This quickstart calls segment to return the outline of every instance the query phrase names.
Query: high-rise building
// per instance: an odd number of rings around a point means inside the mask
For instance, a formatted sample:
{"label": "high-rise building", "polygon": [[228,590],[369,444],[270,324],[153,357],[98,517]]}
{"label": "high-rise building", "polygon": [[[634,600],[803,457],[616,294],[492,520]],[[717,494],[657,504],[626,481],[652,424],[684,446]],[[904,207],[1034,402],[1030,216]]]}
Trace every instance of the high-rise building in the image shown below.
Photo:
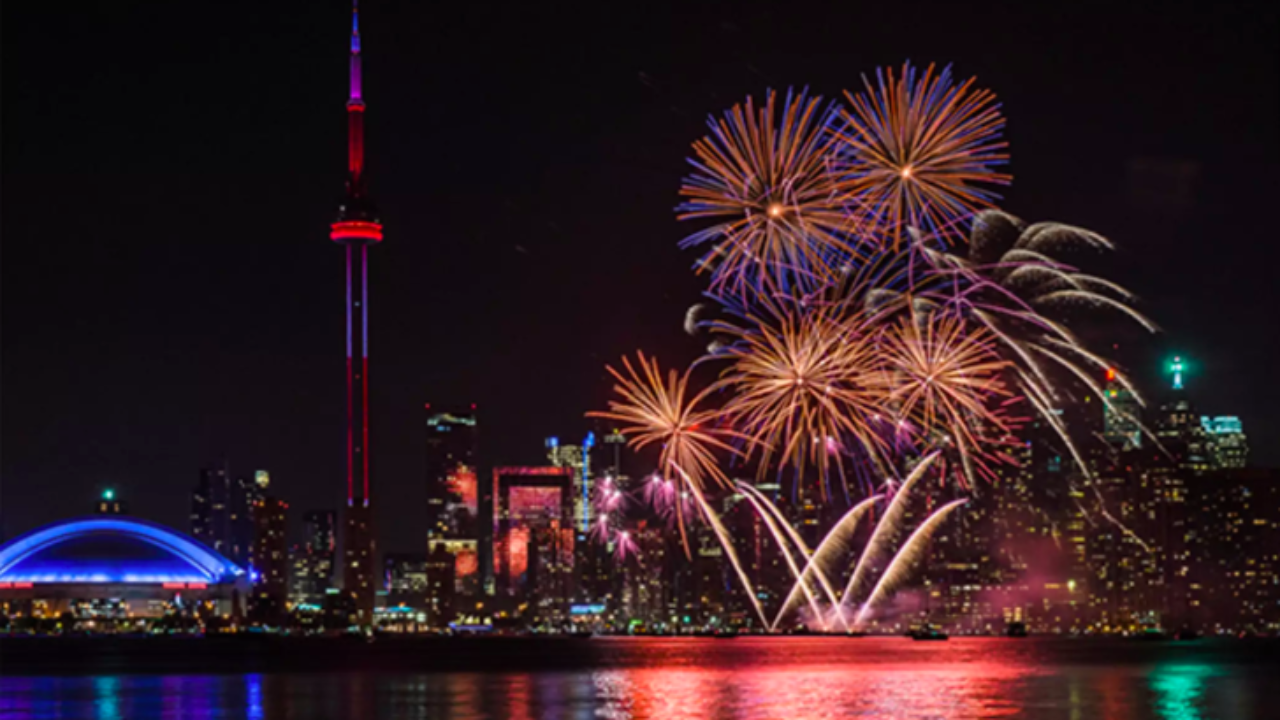
{"label": "high-rise building", "polygon": [[603,434],[602,441],[603,446],[601,464],[603,466],[602,470],[611,474],[616,478],[622,479],[626,477],[626,471],[623,466],[627,445],[627,439],[617,428],[613,428]]}
{"label": "high-rise building", "polygon": [[[637,548],[632,557],[626,561],[622,569],[623,581],[620,602],[619,624],[626,626],[637,624],[650,631],[659,631],[665,628],[670,618],[670,593],[668,547],[672,539],[671,535],[665,527],[641,520],[631,532]],[[682,551],[676,549],[675,554],[683,561]]]}
{"label": "high-rise building", "polygon": [[571,470],[573,479],[573,523],[581,535],[587,533],[590,527],[592,511],[591,495],[594,488],[591,466],[591,453],[595,443],[595,432],[589,432],[581,445],[562,445],[557,437],[546,438],[547,457],[552,466]]}
{"label": "high-rise building", "polygon": [[495,467],[493,485],[494,563],[497,592],[504,595],[538,599],[530,613],[548,627],[566,621],[573,592],[574,532],[573,523],[573,472],[569,467]]}
{"label": "high-rise building", "polygon": [[1244,468],[1248,466],[1248,444],[1240,418],[1233,416],[1217,416],[1212,418],[1202,415],[1201,426],[1205,436],[1210,466],[1215,470]]}
{"label": "high-rise building", "polygon": [[296,602],[308,602],[317,605],[332,585],[336,542],[336,513],[331,510],[312,510],[303,515],[305,545],[292,549],[290,562],[291,568],[290,597]]}
{"label": "high-rise building", "polygon": [[1280,574],[1280,471],[1251,468],[1233,468],[1214,472],[1192,480],[1189,489],[1189,504],[1194,521],[1188,524],[1189,533],[1193,536],[1190,577],[1191,592],[1187,624],[1209,634],[1249,632],[1271,635],[1280,630],[1280,587],[1275,580]]}
{"label": "high-rise building", "polygon": [[1103,400],[1104,421],[1103,426],[1103,437],[1112,446],[1121,449],[1140,448],[1142,444],[1141,423],[1141,404],[1126,382],[1122,382],[1121,378],[1115,369],[1108,368],[1105,375],[1106,384],[1103,390],[1106,396]]}
{"label": "high-rise building", "polygon": [[455,600],[457,596],[455,575],[456,567],[456,557],[443,542],[430,549],[427,556],[426,577],[427,585],[426,596],[428,623],[434,628],[443,628],[453,621],[456,607]]}
{"label": "high-rise building", "polygon": [[384,583],[387,594],[387,605],[402,605],[414,608],[422,608],[427,605],[429,585],[428,578],[428,555],[424,553],[387,553],[384,559]]}
{"label": "high-rise building", "polygon": [[256,616],[263,622],[278,623],[282,616],[288,600],[290,568],[286,543],[287,511],[288,505],[279,499],[268,496],[255,501],[253,512],[256,534],[251,562],[251,579],[254,583],[252,605],[256,610]]}
{"label": "high-rise building", "polygon": [[340,207],[337,219],[331,226],[330,239],[344,247],[346,263],[346,295],[347,499],[344,526],[344,552],[343,565],[344,589],[355,601],[358,622],[365,626],[371,625],[376,589],[375,547],[370,491],[368,341],[369,294],[368,289],[368,250],[383,240],[383,229],[375,206],[367,192],[365,179],[363,122],[365,107],[362,95],[361,57],[358,10],[353,0],[349,64],[349,97],[346,105],[348,121],[348,173],[345,198]]}
{"label": "high-rise building", "polygon": [[305,543],[305,549],[314,554],[328,557],[331,565],[333,560],[336,546],[336,513],[332,510],[313,510],[303,514],[303,520]]}
{"label": "high-rise building", "polygon": [[440,539],[477,539],[479,508],[479,490],[477,464],[478,450],[478,430],[475,406],[468,408],[432,408],[428,405],[426,452],[426,477],[428,501],[427,516],[427,537],[429,541]]}
{"label": "high-rise building", "polygon": [[201,469],[198,484],[192,493],[191,514],[191,531],[193,535],[242,567],[250,563],[254,538],[253,504],[259,495],[254,484],[243,478],[232,478],[225,463]]}

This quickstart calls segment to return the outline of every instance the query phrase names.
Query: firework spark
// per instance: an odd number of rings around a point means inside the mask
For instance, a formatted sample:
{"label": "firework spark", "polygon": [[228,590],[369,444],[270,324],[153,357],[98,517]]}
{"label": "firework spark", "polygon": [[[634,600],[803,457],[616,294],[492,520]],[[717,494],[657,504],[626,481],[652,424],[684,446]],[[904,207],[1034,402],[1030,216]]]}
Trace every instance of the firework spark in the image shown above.
{"label": "firework spark", "polygon": [[978,209],[990,206],[998,197],[987,186],[1008,184],[1010,177],[993,169],[1007,162],[1006,143],[998,139],[1005,122],[991,91],[974,88],[972,78],[957,86],[948,67],[936,74],[932,64],[921,74],[907,62],[897,77],[891,69],[877,71],[875,85],[864,75],[864,93],[845,93],[850,109],[841,111],[841,123],[834,133],[843,163],[842,168],[858,200],[861,225],[871,225],[896,247],[906,238],[907,228],[917,228],[930,235],[955,241],[962,240],[965,222]]}
{"label": "firework spark", "polygon": [[849,552],[852,534],[861,518],[866,515],[879,500],[883,499],[884,495],[872,495],[853,506],[832,528],[819,543],[777,613],[770,629],[775,631],[783,618],[795,605],[802,587],[807,585],[815,574],[825,576],[831,569],[830,565],[836,557]]}
{"label": "firework spark", "polygon": [[617,561],[622,562],[628,558],[634,556],[637,551],[637,547],[629,531],[623,530],[617,533],[613,538],[614,546],[614,556]]}
{"label": "firework spark", "polygon": [[855,619],[855,625],[861,625],[873,608],[898,586],[905,578],[906,573],[919,561],[920,556],[936,528],[952,511],[968,502],[968,499],[957,499],[946,504],[930,515],[921,525],[917,527],[895,556],[877,583],[868,599],[861,607]]}
{"label": "firework spark", "polygon": [[853,254],[847,240],[850,223],[846,208],[848,193],[841,178],[831,172],[836,137],[827,131],[834,111],[823,109],[821,98],[788,93],[779,111],[776,93],[770,92],[763,108],[757,108],[752,98],[730,109],[722,120],[709,119],[711,134],[694,143],[693,173],[686,178],[679,193],[686,199],[677,209],[679,219],[711,219],[717,224],[689,235],[680,245],[684,247],[711,245],[697,265],[712,272],[712,290],[734,293],[765,287],[781,290],[798,284],[823,283],[833,278],[832,258]]}

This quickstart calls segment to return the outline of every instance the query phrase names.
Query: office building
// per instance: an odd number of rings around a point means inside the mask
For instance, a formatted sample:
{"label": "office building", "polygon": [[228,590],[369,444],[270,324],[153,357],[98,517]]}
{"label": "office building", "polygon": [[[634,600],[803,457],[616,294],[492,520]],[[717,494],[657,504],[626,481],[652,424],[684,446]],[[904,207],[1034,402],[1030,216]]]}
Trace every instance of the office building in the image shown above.
{"label": "office building", "polygon": [[494,470],[493,483],[494,513],[493,517],[494,559],[496,591],[502,595],[538,599],[530,613],[549,626],[566,620],[573,593],[574,532],[573,523],[573,472],[570,467],[499,467]]}
{"label": "office building", "polygon": [[1248,444],[1240,418],[1233,416],[1217,416],[1212,418],[1202,415],[1201,426],[1205,439],[1210,467],[1215,470],[1234,469],[1241,469],[1248,466]]}
{"label": "office building", "polygon": [[384,559],[384,587],[387,593],[387,606],[404,606],[420,609],[428,606],[429,575],[428,555],[424,553],[387,553]]}
{"label": "office building", "polygon": [[581,535],[589,531],[592,513],[591,495],[594,489],[591,465],[591,457],[595,442],[594,432],[589,432],[581,445],[563,445],[556,436],[546,439],[547,458],[552,466],[572,471],[572,479],[573,508],[572,515],[574,526]]}
{"label": "office building", "polygon": [[283,616],[288,598],[290,570],[286,541],[287,519],[287,504],[277,498],[267,496],[256,501],[253,512],[256,534],[250,566],[250,578],[253,583],[253,594],[251,602],[251,616],[267,624],[278,624]]}
{"label": "office building", "polygon": [[196,488],[192,491],[191,512],[191,534],[241,566],[247,566],[251,559],[255,527],[253,513],[254,502],[261,496],[261,489],[252,481],[245,478],[233,478],[225,463],[202,468]]}
{"label": "office building", "polygon": [[477,539],[479,510],[478,455],[478,429],[475,405],[465,408],[433,408],[427,405],[426,476],[428,501],[427,516],[427,539]]}

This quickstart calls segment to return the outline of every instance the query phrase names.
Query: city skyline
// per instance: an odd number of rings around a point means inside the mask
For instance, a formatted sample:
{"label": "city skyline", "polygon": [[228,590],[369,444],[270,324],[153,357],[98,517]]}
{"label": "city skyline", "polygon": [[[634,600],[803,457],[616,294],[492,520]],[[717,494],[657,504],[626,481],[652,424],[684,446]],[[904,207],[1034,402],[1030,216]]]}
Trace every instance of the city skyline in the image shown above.
{"label": "city skyline", "polygon": [[[377,472],[394,505],[422,508],[422,404],[478,402],[491,464],[539,463],[542,436],[586,434],[582,411],[601,407],[609,386],[602,365],[643,345],[673,363],[696,355],[701,347],[678,329],[683,308],[697,299],[697,283],[683,270],[694,258],[669,247],[682,229],[668,219],[687,139],[724,100],[811,76],[829,96],[869,63],[851,57],[840,72],[773,57],[763,76],[741,69],[711,71],[726,89],[712,97],[691,84],[672,88],[669,73],[642,69],[628,56],[605,68],[627,86],[621,104],[679,138],[646,145],[647,160],[624,153],[609,165],[587,170],[549,158],[542,144],[558,137],[581,153],[607,160],[617,140],[635,133],[625,121],[595,142],[573,139],[561,126],[532,129],[525,151],[591,197],[583,180],[631,171],[635,201],[571,227],[555,209],[556,189],[514,194],[519,211],[534,209],[538,231],[469,213],[438,228],[406,179],[413,166],[401,157],[415,99],[396,83],[408,73],[394,32],[384,27],[371,63],[387,76],[372,81],[388,109],[369,152],[379,171],[375,184],[391,216],[406,222],[400,255],[383,254],[377,269],[372,344],[387,356],[373,399],[373,423],[387,458]],[[3,532],[9,536],[74,512],[84,498],[60,488],[116,487],[137,513],[178,527],[197,468],[225,458],[237,469],[266,467],[295,507],[332,507],[341,465],[314,448],[338,447],[332,409],[341,395],[326,393],[334,323],[332,255],[314,237],[329,216],[311,200],[292,200],[252,224],[250,262],[232,266],[199,243],[167,250],[163,234],[142,233],[146,276],[175,272],[209,292],[180,298],[172,309],[132,305],[151,291],[108,285],[149,322],[106,314],[105,330],[85,329],[78,347],[101,358],[101,367],[78,368],[66,361],[46,362],[51,331],[66,335],[77,321],[60,305],[36,304],[36,288],[13,276],[15,260],[48,264],[47,250],[13,243],[16,238],[57,231],[57,242],[77,247],[73,222],[37,226],[31,213],[43,202],[25,195],[42,186],[33,158],[19,147],[6,162],[6,192],[17,219],[6,216],[5,433]],[[1191,252],[1192,241],[1212,228],[1236,228],[1227,235],[1248,239],[1254,219],[1222,215],[1265,186],[1256,169],[1221,163],[1231,138],[1182,143],[1173,121],[1157,122],[1172,106],[1092,118],[1098,143],[1148,124],[1170,135],[1107,165],[1103,187],[1142,185],[1119,205],[1098,204],[1066,157],[1082,138],[1046,116],[1066,89],[1018,83],[1016,71],[991,66],[974,53],[935,50],[998,89],[1011,110],[1016,185],[1004,206],[1027,217],[1044,216],[1097,227],[1126,249],[1112,275],[1136,290],[1166,331],[1127,363],[1131,371],[1159,380],[1158,359],[1173,350],[1193,361],[1187,381],[1205,414],[1241,416],[1260,464],[1275,464],[1276,406],[1261,362],[1276,346],[1275,330],[1257,319],[1265,301],[1232,297],[1232,287],[1268,287],[1246,280],[1222,283],[1224,267],[1248,277],[1259,265]],[[318,108],[311,118],[271,101],[268,87],[248,87],[281,123],[308,122],[304,139],[333,138],[341,131],[328,78],[292,92]],[[290,164],[283,159],[248,190],[260,198],[311,173],[320,179],[296,183],[308,192],[331,198],[334,157]],[[103,289],[83,260],[73,260],[67,278],[50,277],[57,298],[85,306]],[[1203,174],[1193,207],[1180,206],[1182,187],[1159,190],[1189,158]],[[388,514],[385,541],[389,548],[416,549],[414,519]],[[1151,202],[1188,213],[1186,227],[1133,222]],[[614,241],[605,231],[630,214],[656,219]],[[311,50],[321,67],[334,65],[327,28]],[[63,433],[86,439],[64,459],[51,449]],[[183,341],[190,321],[213,329],[212,340]],[[137,168],[163,161],[158,146],[145,143]],[[1218,319],[1239,315],[1252,331],[1231,334]],[[1215,253],[1250,253],[1241,240],[1215,242]],[[449,261],[460,261],[473,281],[449,282]],[[551,337],[557,350],[544,359],[526,350]],[[240,143],[259,155],[270,140],[250,134]],[[1195,147],[1192,157],[1169,163],[1174,146]],[[1182,107],[1205,128],[1221,121]],[[1266,127],[1267,106],[1245,129]],[[1220,182],[1236,189],[1229,204],[1221,198]],[[1166,158],[1153,164],[1137,162],[1139,154]],[[48,136],[32,132],[34,146],[48,145]],[[17,313],[15,304],[32,307],[33,319]],[[196,213],[222,209],[212,199]],[[451,205],[448,187],[434,195]],[[748,21],[737,32],[760,32]],[[116,335],[141,344],[117,344]],[[413,308],[407,318],[391,309]],[[175,426],[176,417],[199,418]]]}

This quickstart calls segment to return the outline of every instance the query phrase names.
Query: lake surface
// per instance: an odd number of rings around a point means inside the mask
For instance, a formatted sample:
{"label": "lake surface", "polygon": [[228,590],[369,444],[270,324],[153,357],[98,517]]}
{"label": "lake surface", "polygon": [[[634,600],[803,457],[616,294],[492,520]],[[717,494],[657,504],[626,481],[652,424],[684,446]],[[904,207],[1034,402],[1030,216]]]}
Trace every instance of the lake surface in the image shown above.
{"label": "lake surface", "polygon": [[[254,650],[240,656],[213,641],[188,640],[165,673],[143,657],[164,656],[164,639],[150,653],[144,644],[58,647],[46,652],[61,659],[56,673],[27,646],[0,645],[0,689],[0,718],[422,718],[463,719],[601,718],[610,720],[703,718],[803,720],[809,718],[1062,718],[1071,720],[1160,718],[1182,720],[1280,717],[1280,643],[1207,640],[1164,644],[1116,640],[959,638],[944,642],[915,642],[902,638],[742,638],[732,639],[682,638],[618,638],[566,641],[377,642],[362,647],[331,640]],[[334,670],[256,667],[254,672],[229,672],[226,657],[238,662],[308,655],[311,662],[328,651]],[[486,658],[502,670],[482,671]],[[467,669],[450,673],[450,664]]]}

